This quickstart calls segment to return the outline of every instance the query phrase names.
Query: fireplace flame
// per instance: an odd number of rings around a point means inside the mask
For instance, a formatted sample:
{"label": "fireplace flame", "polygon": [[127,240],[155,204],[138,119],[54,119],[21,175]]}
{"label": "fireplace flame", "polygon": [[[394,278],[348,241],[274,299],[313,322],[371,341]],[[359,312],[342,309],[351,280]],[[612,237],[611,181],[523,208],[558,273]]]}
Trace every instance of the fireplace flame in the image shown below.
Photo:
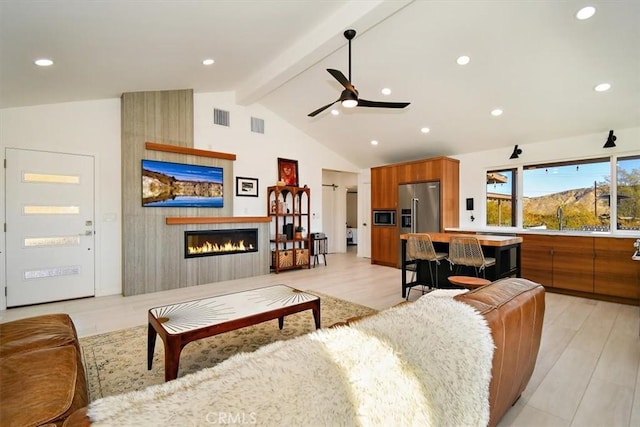
{"label": "fireplace flame", "polygon": [[237,252],[254,250],[254,246],[251,244],[246,245],[245,247],[244,240],[240,240],[238,243],[232,242],[230,240],[223,244],[211,243],[208,240],[199,246],[189,246],[187,250],[189,255],[196,254],[214,253],[231,252]]}

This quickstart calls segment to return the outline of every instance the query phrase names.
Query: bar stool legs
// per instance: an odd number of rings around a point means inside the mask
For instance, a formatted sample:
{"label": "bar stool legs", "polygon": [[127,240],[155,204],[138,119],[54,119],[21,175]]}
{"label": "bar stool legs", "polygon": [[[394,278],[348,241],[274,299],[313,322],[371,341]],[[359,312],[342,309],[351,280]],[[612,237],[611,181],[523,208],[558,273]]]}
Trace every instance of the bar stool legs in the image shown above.
{"label": "bar stool legs", "polygon": [[[425,294],[425,289],[427,284],[420,282],[413,282],[416,275],[419,277],[420,264],[424,262],[428,262],[430,279],[429,287],[438,288],[438,273],[437,269],[441,259],[445,259],[447,254],[443,253],[436,253],[434,249],[433,244],[429,235],[412,233],[408,235],[407,244],[407,253],[410,259],[414,260],[415,272],[413,273],[411,282],[413,285],[407,288],[406,299],[408,300],[410,292],[415,285],[422,285],[422,293]],[[435,279],[431,263],[436,263],[435,271]]]}

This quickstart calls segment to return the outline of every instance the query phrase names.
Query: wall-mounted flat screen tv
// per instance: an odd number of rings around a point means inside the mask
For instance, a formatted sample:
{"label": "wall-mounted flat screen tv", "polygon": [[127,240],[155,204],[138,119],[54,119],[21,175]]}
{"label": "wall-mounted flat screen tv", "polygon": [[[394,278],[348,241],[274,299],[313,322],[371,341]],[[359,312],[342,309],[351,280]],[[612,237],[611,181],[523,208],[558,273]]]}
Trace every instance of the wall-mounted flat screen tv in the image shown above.
{"label": "wall-mounted flat screen tv", "polygon": [[223,168],[218,167],[184,164],[142,159],[142,206],[147,207],[209,207],[220,208],[224,207],[223,198]]}

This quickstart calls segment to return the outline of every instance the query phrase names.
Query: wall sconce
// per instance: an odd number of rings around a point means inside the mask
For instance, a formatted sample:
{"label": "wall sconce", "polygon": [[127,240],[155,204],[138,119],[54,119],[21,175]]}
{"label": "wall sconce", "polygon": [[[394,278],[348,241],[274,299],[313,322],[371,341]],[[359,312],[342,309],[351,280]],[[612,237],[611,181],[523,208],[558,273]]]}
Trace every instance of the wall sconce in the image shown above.
{"label": "wall sconce", "polygon": [[604,145],[603,144],[603,148],[611,148],[616,147],[616,146],[615,142],[617,138],[614,134],[614,130],[610,130],[609,133],[608,137]]}
{"label": "wall sconce", "polygon": [[519,149],[517,144],[516,146],[515,144],[513,152],[510,157],[510,159],[518,159],[520,154],[522,154],[522,149]]}

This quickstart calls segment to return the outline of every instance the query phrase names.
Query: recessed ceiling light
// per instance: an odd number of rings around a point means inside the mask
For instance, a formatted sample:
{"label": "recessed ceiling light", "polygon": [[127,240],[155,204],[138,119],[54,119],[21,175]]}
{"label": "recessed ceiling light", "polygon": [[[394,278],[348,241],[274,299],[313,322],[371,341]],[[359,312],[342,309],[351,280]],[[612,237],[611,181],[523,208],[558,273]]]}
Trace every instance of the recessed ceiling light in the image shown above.
{"label": "recessed ceiling light", "polygon": [[491,111],[491,115],[495,116],[495,117],[499,116],[503,114],[503,110],[498,108]]}
{"label": "recessed ceiling light", "polygon": [[202,64],[206,66],[211,65],[215,63],[215,60],[213,59],[206,59],[202,61]]}
{"label": "recessed ceiling light", "polygon": [[378,141],[376,140],[372,140],[371,143],[371,145],[378,145]]}
{"label": "recessed ceiling light", "polygon": [[422,133],[426,133],[425,134],[430,132],[430,129],[427,127],[422,127],[421,130]]}
{"label": "recessed ceiling light", "polygon": [[332,109],[331,112],[332,115],[337,116],[340,114],[338,110],[336,109]]}
{"label": "recessed ceiling light", "polygon": [[385,95],[390,95],[391,93],[391,89],[389,88],[383,88],[381,91],[382,94]]}
{"label": "recessed ceiling light", "polygon": [[603,92],[607,91],[611,88],[611,84],[607,83],[600,83],[594,87],[594,90],[597,92]]}
{"label": "recessed ceiling light", "polygon": [[589,6],[580,9],[576,14],[576,18],[579,20],[585,20],[590,18],[594,15],[596,10],[595,7]]}
{"label": "recessed ceiling light", "polygon": [[458,65],[467,65],[470,61],[470,57],[465,55],[458,57],[456,61]]}
{"label": "recessed ceiling light", "polygon": [[42,67],[45,67],[53,65],[53,61],[50,59],[42,58],[34,61],[35,64]]}

